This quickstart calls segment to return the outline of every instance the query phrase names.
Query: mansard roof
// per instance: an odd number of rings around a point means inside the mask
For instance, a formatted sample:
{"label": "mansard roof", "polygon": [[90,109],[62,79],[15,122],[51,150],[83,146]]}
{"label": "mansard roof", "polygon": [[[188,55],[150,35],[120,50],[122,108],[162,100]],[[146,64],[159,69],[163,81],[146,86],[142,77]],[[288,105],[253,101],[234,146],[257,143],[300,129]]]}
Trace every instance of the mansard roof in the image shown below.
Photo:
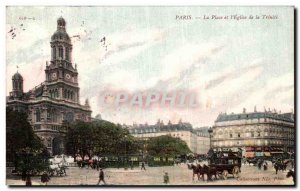
{"label": "mansard roof", "polygon": [[290,113],[287,113],[281,114],[269,112],[255,112],[251,113],[233,114],[219,114],[215,122],[223,122],[228,121],[243,120],[254,119],[267,118],[289,122],[294,122],[294,120],[292,116],[294,114]]}

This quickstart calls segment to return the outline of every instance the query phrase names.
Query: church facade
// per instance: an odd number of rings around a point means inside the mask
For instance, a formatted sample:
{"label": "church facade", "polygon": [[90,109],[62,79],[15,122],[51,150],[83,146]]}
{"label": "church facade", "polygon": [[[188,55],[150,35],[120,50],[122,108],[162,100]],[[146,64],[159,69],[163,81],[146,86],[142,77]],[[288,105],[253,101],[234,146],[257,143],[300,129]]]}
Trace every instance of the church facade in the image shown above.
{"label": "church facade", "polygon": [[46,61],[45,77],[45,81],[32,89],[26,92],[23,91],[23,80],[27,80],[19,72],[15,73],[12,78],[12,90],[7,98],[7,106],[17,111],[22,111],[28,113],[28,120],[36,134],[40,137],[51,155],[60,154],[63,150],[63,139],[68,127],[68,124],[76,120],[81,120],[87,122],[91,121],[91,111],[87,98],[84,105],[80,105],[80,90],[78,82],[78,76],[77,65],[72,62],[72,45],[71,40],[66,31],[66,22],[61,16],[57,21],[57,31],[52,35],[50,44],[51,48],[51,62]]}

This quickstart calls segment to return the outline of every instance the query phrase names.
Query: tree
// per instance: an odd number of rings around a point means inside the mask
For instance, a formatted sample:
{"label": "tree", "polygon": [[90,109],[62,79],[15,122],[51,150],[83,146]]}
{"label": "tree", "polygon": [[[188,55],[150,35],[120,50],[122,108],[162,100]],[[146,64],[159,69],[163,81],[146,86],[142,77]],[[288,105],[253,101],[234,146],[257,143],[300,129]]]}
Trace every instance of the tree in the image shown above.
{"label": "tree", "polygon": [[48,168],[48,160],[49,154],[46,148],[43,144],[41,140],[34,132],[31,126],[27,120],[27,114],[22,112],[13,111],[11,108],[6,108],[6,141],[7,161],[13,162],[16,170],[24,174],[31,175],[35,173],[40,172]]}
{"label": "tree", "polygon": [[191,152],[187,145],[184,141],[179,138],[175,138],[168,135],[164,135],[164,136],[155,137],[151,138],[148,140],[146,148],[149,155],[156,156],[167,156],[182,155],[187,154]]}
{"label": "tree", "polygon": [[76,155],[79,154],[82,158],[83,160],[86,155],[90,157],[91,159],[91,155],[92,141],[93,134],[92,136],[92,130],[91,123],[89,123],[81,121],[76,121],[76,123],[72,124],[69,129],[66,135],[66,150],[67,154],[71,154],[74,158],[75,161],[76,159]]}
{"label": "tree", "polygon": [[92,156],[96,155],[98,156],[103,155],[107,155],[134,154],[138,153],[139,146],[137,142],[133,136],[129,134],[128,130],[123,128],[119,125],[106,121],[102,120],[98,120],[93,122],[86,122],[78,121],[70,126],[70,128],[66,135],[66,148],[67,154],[71,154],[75,157],[78,153],[83,159],[85,155],[88,156],[90,160]]}

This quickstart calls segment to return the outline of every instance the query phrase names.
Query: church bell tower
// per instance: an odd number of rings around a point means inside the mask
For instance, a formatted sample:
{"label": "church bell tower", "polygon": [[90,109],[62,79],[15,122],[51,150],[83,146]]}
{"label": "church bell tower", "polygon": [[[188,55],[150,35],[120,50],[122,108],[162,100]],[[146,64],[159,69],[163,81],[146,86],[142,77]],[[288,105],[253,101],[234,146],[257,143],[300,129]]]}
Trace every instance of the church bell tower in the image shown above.
{"label": "church bell tower", "polygon": [[72,58],[72,45],[71,40],[66,30],[66,21],[61,16],[57,21],[57,28],[56,32],[52,35],[50,44],[51,46],[51,58],[50,65],[47,61],[45,73],[46,75],[46,81],[48,88],[48,92],[51,99],[61,100],[61,101],[73,103],[79,103],[79,97],[78,74],[76,64],[73,67]]}

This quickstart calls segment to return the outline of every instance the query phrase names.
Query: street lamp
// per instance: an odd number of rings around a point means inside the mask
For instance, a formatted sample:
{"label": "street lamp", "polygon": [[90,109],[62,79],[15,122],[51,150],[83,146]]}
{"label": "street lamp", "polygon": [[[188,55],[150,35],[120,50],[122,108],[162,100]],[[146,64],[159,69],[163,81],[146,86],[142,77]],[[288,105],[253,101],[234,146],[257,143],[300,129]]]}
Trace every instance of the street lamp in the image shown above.
{"label": "street lamp", "polygon": [[210,150],[212,148],[211,144],[212,134],[213,130],[211,126],[208,130],[209,135],[210,139]]}
{"label": "street lamp", "polygon": [[124,158],[125,162],[125,170],[127,170],[127,153],[126,151],[127,147],[126,149],[127,144],[126,146],[127,139],[127,135],[124,136],[125,140],[125,160]]}

